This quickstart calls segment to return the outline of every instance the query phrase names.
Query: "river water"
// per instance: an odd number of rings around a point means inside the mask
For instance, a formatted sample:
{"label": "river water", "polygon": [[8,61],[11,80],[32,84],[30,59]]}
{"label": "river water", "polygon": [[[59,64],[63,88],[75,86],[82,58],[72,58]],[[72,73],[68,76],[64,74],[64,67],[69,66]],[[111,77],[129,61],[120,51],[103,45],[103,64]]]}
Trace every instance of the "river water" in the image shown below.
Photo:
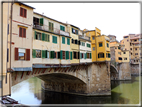
{"label": "river water", "polygon": [[73,95],[60,93],[44,91],[41,87],[41,80],[36,77],[31,78],[20,83],[12,87],[11,92],[11,98],[12,98],[18,101],[19,103],[27,105],[31,105],[52,104],[139,104],[139,95],[140,97],[139,88],[139,81],[140,77],[134,76],[132,76],[132,80],[130,81],[111,81],[111,96],[97,97],[89,97]]}

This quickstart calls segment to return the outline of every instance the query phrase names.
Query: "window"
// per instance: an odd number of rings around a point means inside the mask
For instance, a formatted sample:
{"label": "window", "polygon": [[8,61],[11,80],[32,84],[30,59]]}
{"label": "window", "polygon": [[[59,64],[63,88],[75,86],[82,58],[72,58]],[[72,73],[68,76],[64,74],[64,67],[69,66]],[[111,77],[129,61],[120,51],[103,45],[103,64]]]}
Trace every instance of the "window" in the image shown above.
{"label": "window", "polygon": [[60,30],[65,31],[65,27],[61,25],[60,26]]}
{"label": "window", "polygon": [[65,44],[65,37],[62,37],[62,44]]}
{"label": "window", "polygon": [[67,44],[70,45],[70,38],[67,38]]}
{"label": "window", "polygon": [[81,57],[83,60],[84,56],[84,53],[81,53]]}
{"label": "window", "polygon": [[49,51],[46,50],[46,58],[49,58]]}
{"label": "window", "polygon": [[137,40],[134,40],[135,43]]}
{"label": "window", "polygon": [[20,8],[20,16],[24,17],[25,19],[27,16],[27,10],[21,7]]}
{"label": "window", "polygon": [[138,55],[138,53],[135,53],[135,55]]}
{"label": "window", "polygon": [[99,43],[99,47],[102,47],[102,43]]}
{"label": "window", "polygon": [[98,56],[98,58],[104,58],[104,53],[99,53]]}
{"label": "window", "polygon": [[20,49],[19,47],[18,51],[19,55],[19,60],[25,60],[25,49]]}
{"label": "window", "polygon": [[36,58],[41,58],[41,50],[36,50]]}
{"label": "window", "polygon": [[25,49],[19,48],[15,48],[15,60],[30,60],[30,49]]}
{"label": "window", "polygon": [[45,41],[50,42],[50,35],[46,34],[45,35]]}
{"label": "window", "polygon": [[124,60],[127,60],[127,58],[124,58]]}
{"label": "window", "polygon": [[87,53],[87,58],[90,58],[90,53]]}
{"label": "window", "polygon": [[78,45],[80,45],[80,39],[78,42]]}
{"label": "window", "polygon": [[96,37],[92,36],[92,40],[95,40],[95,38]]}
{"label": "window", "polygon": [[120,49],[120,47],[117,48]]}
{"label": "window", "polygon": [[137,48],[134,49],[137,50]]}
{"label": "window", "polygon": [[35,31],[35,39],[40,40],[41,40],[41,33]]}
{"label": "window", "polygon": [[34,25],[39,25],[39,18],[33,17],[33,21]]}
{"label": "window", "polygon": [[81,42],[81,45],[84,46],[85,46],[85,42]]}
{"label": "window", "polygon": [[93,47],[93,52],[95,49],[95,47]]}
{"label": "window", "polygon": [[26,29],[21,27],[19,27],[19,37],[27,38],[26,37]]}
{"label": "window", "polygon": [[107,47],[109,47],[109,44],[107,42]]}
{"label": "window", "polygon": [[79,41],[75,40],[75,44],[79,44],[77,42]]}
{"label": "window", "polygon": [[132,56],[132,53],[131,54]]}
{"label": "window", "polygon": [[42,50],[42,58],[49,58],[49,51],[45,50]]}
{"label": "window", "polygon": [[52,41],[53,43],[57,43],[57,37],[56,36],[52,36]]}
{"label": "window", "polygon": [[75,59],[79,58],[77,57],[78,55],[77,56],[78,53],[74,51],[73,54],[73,58]]}
{"label": "window", "polygon": [[91,45],[87,43],[87,47],[89,47],[90,49]]}
{"label": "window", "polygon": [[132,48],[129,49],[132,50]]}
{"label": "window", "polygon": [[77,34],[78,36],[78,30],[76,30],[73,28],[72,27],[72,32],[73,34]]}
{"label": "window", "polygon": [[118,60],[122,60],[121,56],[120,58],[119,56]]}
{"label": "window", "polygon": [[108,53],[108,58],[110,58],[110,53]]}
{"label": "window", "polygon": [[54,30],[54,24],[50,22],[49,23],[49,31],[53,32]]}
{"label": "window", "polygon": [[128,38],[128,36],[123,37],[126,38]]}
{"label": "window", "polygon": [[119,55],[121,55],[121,52],[118,52]]}
{"label": "window", "polygon": [[72,39],[72,43],[74,43],[74,39]]}
{"label": "window", "polygon": [[127,43],[129,41],[127,38]]}
{"label": "window", "polygon": [[126,54],[126,52],[123,52],[123,54]]}

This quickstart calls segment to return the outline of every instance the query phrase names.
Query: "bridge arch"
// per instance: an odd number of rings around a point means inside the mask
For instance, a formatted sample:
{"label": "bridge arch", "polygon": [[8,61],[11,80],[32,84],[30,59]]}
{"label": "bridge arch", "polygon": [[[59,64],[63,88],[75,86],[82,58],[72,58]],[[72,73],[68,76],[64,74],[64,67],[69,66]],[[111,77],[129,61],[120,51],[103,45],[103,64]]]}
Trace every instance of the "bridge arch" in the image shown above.
{"label": "bridge arch", "polygon": [[116,80],[117,77],[118,79],[118,70],[114,65],[110,64],[110,74],[111,80]]}
{"label": "bridge arch", "polygon": [[[61,68],[61,70],[59,69],[60,70],[56,70],[56,68],[34,68],[33,71],[16,71],[10,74],[13,74],[11,75],[12,79],[11,77],[12,81],[12,86],[25,80],[33,77],[37,77],[41,79],[47,81],[45,80],[54,81],[58,81],[58,82],[61,80],[58,80],[54,77],[59,77],[57,78],[61,77],[60,79],[62,78],[62,80],[67,80],[64,82],[66,82],[72,79],[72,81],[74,81],[80,83],[86,84],[87,83],[87,79],[86,75],[83,75],[86,73],[86,69],[82,70],[81,69],[82,73],[81,75],[79,71],[81,70],[73,70],[75,69],[69,70],[65,70],[68,68]],[[48,78],[45,77],[47,76]]]}

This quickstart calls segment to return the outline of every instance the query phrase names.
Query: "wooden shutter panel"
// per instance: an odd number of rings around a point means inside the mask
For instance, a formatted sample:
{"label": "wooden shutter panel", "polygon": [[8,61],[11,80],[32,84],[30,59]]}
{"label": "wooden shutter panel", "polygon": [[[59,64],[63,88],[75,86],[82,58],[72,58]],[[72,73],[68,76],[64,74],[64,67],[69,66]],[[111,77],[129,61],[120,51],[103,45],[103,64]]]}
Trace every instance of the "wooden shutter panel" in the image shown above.
{"label": "wooden shutter panel", "polygon": [[90,54],[90,60],[92,57],[90,52]]}
{"label": "wooden shutter panel", "polygon": [[50,35],[48,35],[48,42],[50,42]]}
{"label": "wooden shutter panel", "polygon": [[67,53],[67,50],[65,55],[67,60],[68,58],[68,52]]}
{"label": "wooden shutter panel", "polygon": [[52,32],[54,28],[54,24],[52,22]]}
{"label": "wooden shutter panel", "polygon": [[63,59],[63,53],[61,49],[60,54],[60,59]]}
{"label": "wooden shutter panel", "polygon": [[72,61],[72,52],[70,52],[70,58]]}
{"label": "wooden shutter panel", "polygon": [[60,30],[62,30],[62,26],[60,24]]}
{"label": "wooden shutter panel", "polygon": [[26,60],[30,60],[30,49],[26,49]]}
{"label": "wooden shutter panel", "polygon": [[23,8],[20,7],[20,16],[24,15],[23,14]]}
{"label": "wooden shutter panel", "polygon": [[15,47],[15,60],[16,60],[20,59],[17,57],[19,57],[18,53],[19,55],[18,50],[19,49]]}
{"label": "wooden shutter panel", "polygon": [[27,15],[27,10],[25,9],[23,9],[23,15],[26,19]]}
{"label": "wooden shutter panel", "polygon": [[43,26],[44,20],[43,18],[40,18],[40,26]]}
{"label": "wooden shutter panel", "polygon": [[36,32],[35,30],[35,34],[34,38],[36,39]]}
{"label": "wooden shutter panel", "polygon": [[46,34],[42,33],[42,41],[45,41],[45,35]]}
{"label": "wooden shutter panel", "polygon": [[26,38],[26,30],[27,29],[23,28],[23,37]]}
{"label": "wooden shutter panel", "polygon": [[19,37],[22,37],[22,29],[23,28],[19,27]]}
{"label": "wooden shutter panel", "polygon": [[42,58],[45,58],[45,50],[42,50]]}
{"label": "wooden shutter panel", "polygon": [[32,52],[33,58],[36,58],[36,50],[34,48]]}

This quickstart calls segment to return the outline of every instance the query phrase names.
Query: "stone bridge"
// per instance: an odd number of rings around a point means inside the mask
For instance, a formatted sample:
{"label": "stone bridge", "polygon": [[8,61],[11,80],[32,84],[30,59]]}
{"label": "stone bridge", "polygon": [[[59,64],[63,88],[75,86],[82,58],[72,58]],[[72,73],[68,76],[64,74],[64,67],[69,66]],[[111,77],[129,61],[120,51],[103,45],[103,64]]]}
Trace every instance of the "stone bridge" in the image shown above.
{"label": "stone bridge", "polygon": [[22,81],[32,77],[37,77],[41,79],[42,81],[42,88],[49,91],[53,91],[67,93],[82,95],[90,96],[101,95],[111,95],[111,87],[110,82],[111,84],[110,77],[110,62],[103,62],[99,63],[93,63],[86,65],[78,65],[69,67],[47,68],[33,68],[33,70],[31,71],[16,71],[11,73],[11,82],[12,86],[18,84],[16,83],[22,82]]}
{"label": "stone bridge", "polygon": [[123,62],[121,63],[111,63],[110,65],[110,69],[111,77],[110,75],[111,79],[112,80],[131,80],[131,67],[129,62]]}

